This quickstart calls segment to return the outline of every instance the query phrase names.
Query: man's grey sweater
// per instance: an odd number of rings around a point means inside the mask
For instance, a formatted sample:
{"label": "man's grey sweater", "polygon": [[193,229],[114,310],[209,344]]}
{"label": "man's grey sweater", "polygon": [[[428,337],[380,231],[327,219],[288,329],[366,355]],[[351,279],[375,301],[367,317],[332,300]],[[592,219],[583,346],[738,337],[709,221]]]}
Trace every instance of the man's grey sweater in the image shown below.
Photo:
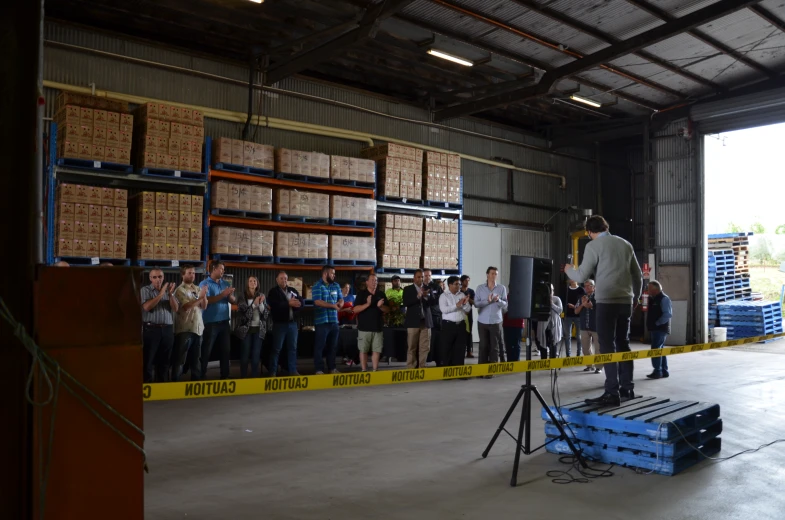
{"label": "man's grey sweater", "polygon": [[642,289],[642,273],[631,244],[625,240],[607,233],[597,237],[586,246],[583,260],[578,269],[568,266],[565,271],[568,277],[580,284],[594,275],[596,285],[595,298],[598,303],[623,304],[631,304],[639,299]]}

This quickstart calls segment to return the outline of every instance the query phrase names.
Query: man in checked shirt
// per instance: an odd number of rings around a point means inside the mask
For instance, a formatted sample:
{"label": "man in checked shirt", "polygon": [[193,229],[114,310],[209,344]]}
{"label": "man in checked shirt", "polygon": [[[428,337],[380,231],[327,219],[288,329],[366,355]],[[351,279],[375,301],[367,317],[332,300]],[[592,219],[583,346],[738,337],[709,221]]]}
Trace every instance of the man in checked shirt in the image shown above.
{"label": "man in checked shirt", "polygon": [[148,274],[151,284],[141,288],[141,294],[143,329],[143,378],[145,383],[158,382],[165,382],[169,380],[169,366],[174,341],[173,320],[173,312],[177,313],[179,306],[176,298],[172,297],[175,288],[174,284],[163,283],[164,277],[163,271],[159,269],[154,269]]}

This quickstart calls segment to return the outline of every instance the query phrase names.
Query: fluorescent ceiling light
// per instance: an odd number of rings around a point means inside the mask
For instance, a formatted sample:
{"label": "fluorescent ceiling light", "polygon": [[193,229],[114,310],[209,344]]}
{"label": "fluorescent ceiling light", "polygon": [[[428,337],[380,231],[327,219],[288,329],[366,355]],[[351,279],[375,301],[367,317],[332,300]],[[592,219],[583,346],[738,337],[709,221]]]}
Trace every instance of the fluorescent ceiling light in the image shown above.
{"label": "fluorescent ceiling light", "polygon": [[473,66],[473,62],[467,60],[462,58],[451,55],[435,49],[428,49],[427,53],[440,58],[460,64],[466,66]]}
{"label": "fluorescent ceiling light", "polygon": [[249,0],[252,2],[261,4],[265,0]]}
{"label": "fluorescent ceiling light", "polygon": [[575,101],[583,103],[590,106],[598,108],[602,106],[602,104],[593,100],[586,98],[574,95],[571,95],[570,98],[571,99]]}

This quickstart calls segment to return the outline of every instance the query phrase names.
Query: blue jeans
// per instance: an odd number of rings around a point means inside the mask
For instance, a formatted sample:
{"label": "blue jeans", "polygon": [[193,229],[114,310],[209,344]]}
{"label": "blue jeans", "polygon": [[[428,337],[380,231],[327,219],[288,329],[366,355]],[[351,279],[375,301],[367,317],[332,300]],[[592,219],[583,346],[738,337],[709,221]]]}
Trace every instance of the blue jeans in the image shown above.
{"label": "blue jeans", "polygon": [[191,372],[191,380],[199,380],[201,376],[200,354],[200,350],[202,339],[200,335],[190,332],[182,332],[175,335],[175,347],[173,351],[172,364],[172,381],[175,382],[179,381],[183,374],[183,363],[185,362],[188,368]]}
{"label": "blue jeans", "polygon": [[297,345],[298,331],[296,322],[290,322],[286,323],[274,323],[273,328],[273,351],[270,366],[271,375],[276,376],[278,369],[278,361],[280,353],[285,343],[287,348],[288,374],[292,375],[297,372]]}
{"label": "blue jeans", "polygon": [[[658,349],[663,348],[667,337],[667,333],[659,331],[650,331],[651,343],[651,349]],[[656,373],[668,373],[668,364],[666,356],[656,357],[651,359],[655,374]]]}
{"label": "blue jeans", "polygon": [[240,368],[241,378],[247,378],[249,358],[251,365],[251,377],[256,378],[260,377],[260,362],[262,342],[258,331],[252,332],[250,330],[242,341],[240,360]]}
{"label": "blue jeans", "polygon": [[220,379],[226,379],[229,377],[230,365],[229,359],[230,355],[230,335],[229,320],[207,323],[206,322],[203,334],[203,339],[201,349],[201,379],[205,378],[207,373],[207,369],[213,345],[217,343],[220,353]]}
{"label": "blue jeans", "polygon": [[504,338],[504,342],[506,349],[508,362],[520,361],[521,345],[521,339],[523,332],[523,328],[517,327],[513,327],[503,326]]}
{"label": "blue jeans", "polygon": [[327,360],[327,369],[329,373],[336,368],[335,362],[335,358],[339,332],[339,327],[337,323],[320,324],[315,326],[314,353],[314,363],[316,372],[324,372],[323,353]]}
{"label": "blue jeans", "polygon": [[577,335],[577,356],[582,356],[582,347],[580,331],[580,316],[574,316],[572,317],[565,317],[563,320],[563,339],[566,351],[566,356],[570,358],[571,354],[572,328],[574,325]]}

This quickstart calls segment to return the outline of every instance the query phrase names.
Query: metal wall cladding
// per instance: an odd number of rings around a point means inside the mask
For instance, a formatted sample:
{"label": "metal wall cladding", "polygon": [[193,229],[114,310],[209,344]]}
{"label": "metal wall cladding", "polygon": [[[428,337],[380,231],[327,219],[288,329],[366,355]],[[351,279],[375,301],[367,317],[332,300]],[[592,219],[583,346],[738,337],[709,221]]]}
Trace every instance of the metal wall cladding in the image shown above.
{"label": "metal wall cladding", "polygon": [[544,258],[550,258],[550,251],[551,233],[539,231],[533,231],[510,228],[501,228],[501,263],[500,267],[501,273],[505,273],[505,279],[509,280],[510,260],[510,255],[530,256]]}
{"label": "metal wall cladding", "polygon": [[692,258],[692,248],[699,245],[698,240],[699,218],[698,214],[697,163],[695,155],[695,144],[693,140],[688,141],[678,136],[679,128],[687,128],[687,119],[681,119],[673,122],[657,133],[652,141],[652,158],[654,167],[656,195],[655,220],[655,246],[658,250],[659,260],[662,264],[675,263],[690,263]]}

